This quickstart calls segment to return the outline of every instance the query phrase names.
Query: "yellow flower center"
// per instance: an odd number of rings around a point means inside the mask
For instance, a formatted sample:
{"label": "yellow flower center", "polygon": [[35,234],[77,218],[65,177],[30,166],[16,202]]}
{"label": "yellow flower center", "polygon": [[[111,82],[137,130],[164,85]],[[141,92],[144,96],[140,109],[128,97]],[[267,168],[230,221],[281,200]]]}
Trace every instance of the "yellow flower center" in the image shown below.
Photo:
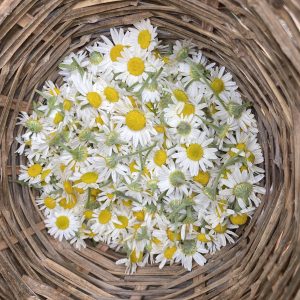
{"label": "yellow flower center", "polygon": [[[241,151],[246,151],[246,144],[244,143],[239,143],[233,148],[235,148]],[[237,155],[237,153],[231,150],[229,150],[228,154],[232,157]]]}
{"label": "yellow flower center", "polygon": [[115,227],[116,228],[121,229],[125,229],[128,225],[129,219],[125,216],[119,216],[117,217],[118,221],[122,224],[114,223],[113,223]]}
{"label": "yellow flower center", "polygon": [[177,248],[175,247],[177,246],[173,246],[171,247],[167,247],[164,252],[164,256],[165,258],[170,260],[171,259],[172,259],[175,253]]}
{"label": "yellow flower center", "polygon": [[185,103],[184,106],[184,107],[181,113],[184,115],[182,116],[187,116],[195,113],[195,106],[193,104],[189,103]]}
{"label": "yellow flower center", "polygon": [[67,230],[65,229],[69,228],[70,222],[69,218],[66,216],[61,216],[57,217],[57,218],[55,223],[58,229],[63,230]]}
{"label": "yellow flower center", "polygon": [[63,103],[63,109],[66,111],[70,111],[72,106],[72,101],[71,101],[67,99],[65,99]]}
{"label": "yellow flower center", "polygon": [[122,57],[121,53],[124,49],[124,46],[120,44],[116,44],[115,46],[111,48],[110,53],[110,57],[113,62],[117,61],[118,58]]}
{"label": "yellow flower center", "polygon": [[151,35],[149,31],[150,30],[144,30],[140,31],[140,32],[138,36],[138,42],[141,48],[143,49],[147,49],[149,47],[151,40]]}
{"label": "yellow flower center", "polygon": [[106,195],[108,198],[108,199],[112,200],[114,196],[115,195],[111,193],[107,193]]}
{"label": "yellow flower center", "polygon": [[130,172],[133,173],[138,171],[136,167],[136,162],[134,161],[132,161],[129,165]]}
{"label": "yellow flower center", "polygon": [[206,234],[202,233],[199,233],[197,236],[198,241],[206,243],[211,241],[207,238]]}
{"label": "yellow flower center", "polygon": [[217,94],[220,94],[223,90],[224,92],[225,86],[224,82],[223,80],[219,78],[215,78],[211,83],[211,85],[210,85],[212,90]]}
{"label": "yellow flower center", "polygon": [[73,193],[73,189],[72,184],[70,181],[65,181],[63,185],[64,185],[64,190],[67,192],[65,193],[71,194]]}
{"label": "yellow flower center", "polygon": [[154,125],[154,129],[159,133],[165,133],[165,129],[163,125]]}
{"label": "yellow flower center", "polygon": [[239,214],[231,216],[230,215],[230,220],[232,224],[237,225],[244,225],[247,221],[248,219],[248,215],[246,214]]}
{"label": "yellow flower center", "polygon": [[156,165],[161,166],[166,163],[167,157],[166,151],[164,150],[157,150],[154,155],[154,159],[153,159]]}
{"label": "yellow flower center", "polygon": [[96,122],[97,123],[101,125],[105,124],[104,123],[104,122],[100,115],[95,118]]}
{"label": "yellow flower center", "polygon": [[98,174],[95,172],[88,172],[82,175],[80,180],[85,183],[87,184],[94,183],[98,180]]}
{"label": "yellow flower center", "polygon": [[110,211],[106,209],[101,211],[100,212],[98,216],[98,219],[99,223],[103,224],[107,224],[111,219],[112,215]]}
{"label": "yellow flower center", "polygon": [[47,207],[49,209],[54,209],[56,206],[56,201],[51,197],[45,197],[44,199],[44,203],[45,207]]}
{"label": "yellow flower center", "polygon": [[178,101],[182,102],[186,102],[188,101],[188,97],[186,93],[183,90],[179,89],[175,89],[174,91],[173,89],[173,94],[177,100]]}
{"label": "yellow flower center", "polygon": [[119,99],[119,94],[115,88],[109,86],[104,89],[104,94],[106,98],[109,102],[117,102]]}
{"label": "yellow flower center", "polygon": [[128,207],[131,207],[132,204],[132,200],[122,200],[122,204],[123,202],[124,206]]}
{"label": "yellow flower center", "polygon": [[58,112],[55,114],[55,116],[53,120],[54,124],[56,124],[56,125],[63,121],[64,117],[62,113]]}
{"label": "yellow flower center", "polygon": [[166,231],[168,239],[172,241],[180,240],[181,236],[180,237],[180,233],[174,233],[172,230],[168,229],[166,230],[168,231]]}
{"label": "yellow flower center", "polygon": [[39,164],[35,164],[31,166],[30,166],[27,171],[28,175],[31,177],[36,177],[41,174],[42,170],[42,166]]}
{"label": "yellow flower center", "polygon": [[249,155],[247,158],[247,160],[253,164],[255,161],[255,156],[252,152],[248,151]]}
{"label": "yellow flower center", "polygon": [[101,191],[98,189],[92,188],[91,191],[91,195],[93,196],[97,196]]}
{"label": "yellow flower center", "polygon": [[131,252],[130,257],[130,261],[133,263],[141,262],[143,257],[143,255],[141,251],[138,256],[135,249]]}
{"label": "yellow flower center", "polygon": [[91,219],[93,215],[93,211],[91,210],[86,210],[84,213],[84,218],[87,219]]}
{"label": "yellow flower center", "polygon": [[44,180],[45,180],[45,179],[49,174],[51,171],[51,169],[46,169],[48,170],[44,170],[41,174],[41,179]]}
{"label": "yellow flower center", "polygon": [[49,91],[49,92],[52,96],[59,95],[60,95],[61,92],[60,91],[57,87],[53,87],[55,88]]}
{"label": "yellow flower center", "polygon": [[59,205],[65,209],[70,209],[74,208],[77,203],[77,199],[75,195],[71,193],[70,198],[68,201],[66,198],[62,198],[59,203]]}
{"label": "yellow flower center", "polygon": [[145,215],[144,211],[142,210],[140,211],[134,211],[133,214],[138,221],[144,221]]}
{"label": "yellow flower center", "polygon": [[218,224],[214,229],[215,232],[218,233],[225,233],[227,229],[227,226],[225,225]]}
{"label": "yellow flower center", "polygon": [[194,161],[199,161],[203,156],[204,152],[202,146],[198,144],[191,144],[191,145],[187,147],[186,151],[187,155],[188,158]]}
{"label": "yellow flower center", "polygon": [[143,112],[137,110],[133,110],[129,112],[126,115],[125,120],[126,118],[125,122],[129,129],[133,130],[134,131],[139,131],[145,128],[146,124],[146,118]]}
{"label": "yellow flower center", "polygon": [[86,96],[87,99],[89,103],[92,107],[96,108],[100,107],[100,106],[102,102],[102,100],[100,94],[96,92],[88,92]]}
{"label": "yellow flower center", "polygon": [[134,57],[130,59],[127,64],[127,69],[130,74],[134,76],[138,76],[142,74],[143,73],[145,69],[145,65],[143,60],[141,58],[137,57]]}
{"label": "yellow flower center", "polygon": [[210,179],[210,175],[209,172],[199,171],[197,175],[193,177],[193,180],[203,185],[204,186],[206,186],[208,183]]}

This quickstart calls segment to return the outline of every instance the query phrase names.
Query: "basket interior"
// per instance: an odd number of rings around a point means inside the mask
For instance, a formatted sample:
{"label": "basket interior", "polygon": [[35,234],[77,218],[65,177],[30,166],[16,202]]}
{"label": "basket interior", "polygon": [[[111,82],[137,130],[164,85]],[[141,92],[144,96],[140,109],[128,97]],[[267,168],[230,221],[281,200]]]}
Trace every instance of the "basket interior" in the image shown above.
{"label": "basket interior", "polygon": [[[39,1],[26,0],[22,1],[5,1],[0,6],[0,135],[1,139],[0,242],[0,298],[5,299],[197,299],[265,299],[291,299],[296,296],[300,281],[299,254],[299,202],[300,155],[298,146],[300,142],[300,100],[299,93],[300,71],[300,6],[293,0],[288,1],[168,0],[138,1],[90,0],[80,1],[66,0]],[[227,246],[212,256],[207,256],[209,262],[203,267],[195,266],[191,272],[187,272],[179,265],[168,266],[161,270],[156,266],[141,267],[134,275],[125,275],[125,267],[114,264],[121,256],[103,244],[78,251],[66,242],[60,243],[49,236],[45,230],[42,215],[34,205],[35,191],[16,183],[20,164],[25,164],[25,159],[15,154],[17,145],[13,138],[23,130],[15,124],[19,111],[30,111],[32,101],[36,96],[34,90],[41,87],[46,79],[50,79],[59,83],[62,79],[57,76],[58,66],[64,56],[73,51],[77,51],[99,39],[101,34],[108,34],[110,27],[126,26],[145,18],[150,18],[153,25],[159,26],[159,37],[166,40],[191,39],[201,49],[206,57],[224,66],[233,74],[243,97],[251,102],[258,120],[260,142],[264,153],[266,174],[265,181],[267,192],[250,223],[241,229],[237,243]]]}

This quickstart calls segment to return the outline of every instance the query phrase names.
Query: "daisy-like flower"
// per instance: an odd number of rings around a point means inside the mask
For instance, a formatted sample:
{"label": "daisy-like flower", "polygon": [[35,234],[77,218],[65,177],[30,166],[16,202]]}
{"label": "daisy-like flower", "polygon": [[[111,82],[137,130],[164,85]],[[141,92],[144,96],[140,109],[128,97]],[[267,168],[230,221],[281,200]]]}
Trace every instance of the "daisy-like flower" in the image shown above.
{"label": "daisy-like flower", "polygon": [[187,195],[188,193],[188,180],[190,179],[187,173],[182,172],[182,168],[176,167],[175,163],[172,160],[167,166],[163,165],[162,167],[158,172],[158,178],[160,178],[158,185],[161,191],[166,193],[168,195],[172,194],[173,192],[178,193],[183,193]]}
{"label": "daisy-like flower", "polygon": [[232,75],[228,72],[229,73],[225,73],[225,67],[214,67],[216,68],[211,70],[211,81],[210,86],[211,92],[216,94],[226,99],[226,92],[230,92],[234,91],[238,88],[236,84],[232,79]]}
{"label": "daisy-like flower", "polygon": [[160,170],[162,166],[168,164],[170,161],[170,157],[174,151],[174,148],[168,150],[160,147],[155,147],[151,152],[151,153],[147,162],[147,167],[150,171],[154,171],[155,174],[157,174],[158,170]]}
{"label": "daisy-like flower", "polygon": [[39,207],[40,210],[42,210],[45,216],[49,215],[57,206],[57,200],[55,197],[55,196],[44,194],[37,198],[36,203]]}
{"label": "daisy-like flower", "polygon": [[156,46],[158,42],[156,38],[157,34],[156,29],[151,24],[149,19],[145,20],[143,20],[134,24],[135,28],[130,28],[129,40],[131,45],[139,45],[140,48],[144,50],[152,51]]}
{"label": "daisy-like flower", "polygon": [[120,136],[122,140],[132,141],[133,145],[135,148],[139,145],[143,147],[151,143],[151,138],[156,132],[152,125],[153,114],[150,112],[146,112],[142,110],[136,108],[131,105],[130,101],[124,100],[116,107],[116,111],[120,114],[119,115],[111,116],[113,120],[123,125],[120,129]]}
{"label": "daisy-like flower", "polygon": [[19,117],[19,121],[17,124],[23,125],[26,129],[26,134],[25,132],[22,136],[23,139],[28,140],[29,138],[34,139],[38,138],[42,138],[54,129],[50,125],[49,127],[49,122],[38,117],[36,113],[37,112],[33,112],[30,117],[26,112],[21,112],[21,116]]}
{"label": "daisy-like flower", "polygon": [[105,68],[110,64],[117,62],[122,56],[122,53],[130,44],[128,40],[128,32],[124,33],[124,31],[121,27],[119,31],[115,28],[111,28],[110,31],[112,41],[105,36],[103,35],[101,36],[104,42],[100,42],[97,49],[104,55],[104,61],[103,68]]}
{"label": "daisy-like flower", "polygon": [[45,220],[45,224],[48,229],[49,234],[52,235],[60,241],[64,238],[68,240],[74,237],[77,231],[80,226],[80,221],[78,217],[71,212],[73,211],[61,209],[57,209],[52,212]]}
{"label": "daisy-like flower", "polygon": [[20,171],[19,180],[22,181],[27,182],[30,184],[34,184],[39,183],[42,181],[42,177],[43,167],[41,164],[37,163],[31,163],[27,166],[21,165],[20,168],[21,168]]}
{"label": "daisy-like flower", "polygon": [[64,80],[68,82],[72,74],[73,75],[79,73],[88,65],[88,60],[86,60],[86,55],[85,51],[80,51],[77,53],[71,53],[66,57],[64,59],[60,65],[59,66],[60,69],[59,74],[63,76]]}
{"label": "daisy-like flower", "polygon": [[181,244],[179,249],[175,255],[175,261],[177,262],[181,262],[181,263],[187,270],[191,271],[192,267],[192,262],[194,259],[197,263],[197,264],[202,266],[206,263],[206,259],[205,258],[202,254],[208,253],[208,250],[198,245],[194,239],[190,240],[186,240]]}
{"label": "daisy-like flower", "polygon": [[120,80],[124,82],[129,86],[131,86],[136,83],[140,83],[147,79],[149,72],[155,73],[161,67],[163,63],[157,59],[156,60],[144,50],[138,49],[127,48],[122,52],[122,56],[114,65],[114,72],[117,73],[116,80]]}
{"label": "daisy-like flower", "polygon": [[201,133],[199,129],[200,126],[199,119],[191,115],[190,116],[182,117],[176,117],[167,121],[172,123],[168,125],[170,126],[167,130],[168,135],[169,133],[170,139],[179,144],[183,144],[191,142],[193,140],[198,137]]}
{"label": "daisy-like flower", "polygon": [[91,220],[91,231],[98,235],[99,239],[106,232],[107,232],[111,233],[113,229],[112,219],[113,215],[111,210],[109,210],[109,208],[100,208],[96,210],[95,210],[93,214],[93,216]]}
{"label": "daisy-like flower", "polygon": [[155,262],[158,263],[159,263],[159,267],[160,269],[164,267],[164,265],[168,262],[169,262],[171,266],[173,264],[176,257],[176,253],[178,250],[175,244],[167,244],[163,249],[161,253],[156,256]]}
{"label": "daisy-like flower", "polygon": [[187,143],[185,147],[180,146],[175,150],[179,151],[171,156],[176,159],[176,161],[185,172],[189,169],[191,176],[196,176],[201,168],[201,170],[206,171],[207,167],[213,167],[211,160],[217,159],[215,153],[218,149],[207,147],[213,142],[212,138],[208,139],[205,132],[202,132],[198,138],[194,139],[191,143]]}
{"label": "daisy-like flower", "polygon": [[224,195],[225,197],[229,197],[231,203],[234,199],[238,199],[242,200],[245,204],[252,203],[257,207],[261,202],[260,198],[258,198],[256,194],[265,194],[265,188],[257,185],[256,184],[263,179],[264,175],[260,174],[256,176],[250,175],[245,169],[241,172],[239,168],[235,168],[232,174],[228,174],[228,179],[222,179],[220,184],[225,186],[226,188],[220,191],[220,195]]}
{"label": "daisy-like flower", "polygon": [[77,90],[81,95],[76,98],[81,101],[81,105],[84,106],[90,107],[94,109],[96,109],[103,108],[105,105],[104,98],[100,91],[101,91],[101,85],[100,87],[98,82],[94,83],[93,80],[93,76],[88,74],[89,73],[84,73],[83,77],[82,77],[78,74],[74,75],[73,78],[73,83]]}
{"label": "daisy-like flower", "polygon": [[79,172],[79,170],[74,172],[73,176],[70,177],[70,180],[75,181],[77,181],[76,187],[84,189],[84,190],[88,188],[93,188],[97,189],[99,184],[102,180],[99,173],[99,169],[95,170],[97,169],[91,167],[89,168],[81,168]]}

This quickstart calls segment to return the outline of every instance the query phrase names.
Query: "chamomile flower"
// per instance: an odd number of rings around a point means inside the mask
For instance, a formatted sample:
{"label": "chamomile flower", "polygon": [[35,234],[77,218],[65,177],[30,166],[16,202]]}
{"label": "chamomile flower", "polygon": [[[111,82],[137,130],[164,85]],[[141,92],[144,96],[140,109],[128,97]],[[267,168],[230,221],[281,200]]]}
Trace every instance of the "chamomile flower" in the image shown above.
{"label": "chamomile flower", "polygon": [[206,171],[207,167],[213,167],[212,160],[217,159],[215,152],[217,152],[217,149],[212,147],[208,147],[214,140],[207,138],[206,133],[202,132],[199,137],[193,140],[192,142],[188,143],[183,147],[181,146],[177,147],[178,152],[172,155],[176,160],[176,162],[185,172],[189,170],[189,171],[192,176],[196,176],[198,174],[199,170]]}
{"label": "chamomile flower", "polygon": [[120,136],[122,140],[127,140],[132,141],[134,147],[137,147],[139,145],[143,147],[147,145],[151,142],[151,138],[156,132],[152,125],[153,114],[150,112],[141,110],[136,108],[132,106],[130,102],[125,100],[115,109],[119,114],[112,117],[115,121],[123,125],[120,129]]}
{"label": "chamomile flower", "polygon": [[167,196],[173,193],[174,192],[178,192],[186,194],[188,194],[188,182],[189,178],[188,174],[183,172],[181,168],[177,167],[173,161],[171,161],[167,166],[163,165],[161,169],[158,172],[158,176],[160,179],[158,186],[162,192],[166,192]]}
{"label": "chamomile flower", "polygon": [[128,29],[130,30],[129,39],[131,45],[135,45],[137,44],[141,49],[149,51],[153,50],[156,45],[157,45],[157,41],[156,37],[157,35],[156,28],[154,28],[151,24],[149,19],[145,20],[143,20],[134,24],[134,28]]}
{"label": "chamomile flower", "polygon": [[49,234],[54,236],[54,238],[58,238],[59,241],[62,241],[64,237],[64,239],[68,240],[74,237],[80,225],[80,222],[78,217],[73,214],[70,210],[59,209],[54,211],[49,215],[45,221],[46,226],[48,229]]}
{"label": "chamomile flower", "polygon": [[255,184],[261,181],[264,176],[263,174],[258,175],[254,176],[250,174],[245,170],[241,172],[239,168],[235,168],[232,174],[228,174],[228,179],[222,179],[220,183],[226,187],[224,190],[220,190],[220,194],[225,196],[229,196],[232,203],[234,199],[241,199],[245,203],[252,203],[256,206],[260,205],[261,199],[255,194],[264,194],[266,189]]}
{"label": "chamomile flower", "polygon": [[44,194],[37,198],[36,203],[39,207],[40,210],[42,210],[45,216],[49,215],[57,206],[58,205],[57,200],[55,197],[55,196]]}
{"label": "chamomile flower", "polygon": [[125,48],[120,59],[115,63],[114,68],[114,72],[117,73],[116,80],[120,80],[126,83],[129,87],[136,83],[140,83],[147,79],[149,72],[153,73],[157,71],[162,64],[157,60],[156,60],[144,50],[137,49]]}
{"label": "chamomile flower", "polygon": [[203,247],[199,246],[194,239],[190,239],[192,240],[184,240],[179,249],[175,255],[175,261],[177,262],[181,262],[181,263],[187,270],[191,271],[192,267],[192,263],[194,259],[196,261],[198,265],[202,266],[206,263],[206,259],[205,258],[202,254],[208,253],[208,250]]}

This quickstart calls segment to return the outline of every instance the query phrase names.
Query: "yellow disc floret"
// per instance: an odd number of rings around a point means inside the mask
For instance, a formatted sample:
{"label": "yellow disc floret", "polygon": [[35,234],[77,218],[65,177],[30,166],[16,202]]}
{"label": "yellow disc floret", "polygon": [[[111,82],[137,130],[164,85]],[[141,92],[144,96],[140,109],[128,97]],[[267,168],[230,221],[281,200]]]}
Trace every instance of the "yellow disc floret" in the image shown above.
{"label": "yellow disc floret", "polygon": [[224,92],[225,86],[224,82],[223,80],[219,78],[215,78],[211,83],[211,85],[210,85],[212,90],[217,94],[220,94],[223,90]]}
{"label": "yellow disc floret", "polygon": [[103,224],[107,224],[111,219],[112,215],[110,211],[107,209],[105,209],[101,211],[100,212],[98,216],[98,219],[99,223]]}
{"label": "yellow disc floret", "polygon": [[115,227],[116,228],[121,229],[125,229],[128,225],[129,219],[125,216],[119,216],[117,217],[118,221],[122,224],[117,223],[113,223]]}
{"label": "yellow disc floret", "polygon": [[119,94],[117,90],[113,87],[107,86],[104,90],[104,94],[106,98],[109,102],[117,102],[119,99]]}
{"label": "yellow disc floret", "polygon": [[193,180],[203,185],[204,186],[206,186],[208,183],[210,179],[210,175],[209,172],[199,171],[197,175],[193,177]]}
{"label": "yellow disc floret", "polygon": [[80,180],[85,183],[88,184],[92,183],[96,183],[98,179],[98,174],[95,172],[86,172],[88,173],[84,173],[81,177]]}
{"label": "yellow disc floret", "polygon": [[96,108],[100,107],[100,106],[102,102],[102,100],[100,94],[96,92],[88,92],[86,96],[87,99],[89,103],[92,107]]}
{"label": "yellow disc floret", "polygon": [[187,147],[186,151],[187,155],[188,158],[194,161],[199,161],[203,156],[204,152],[202,146],[198,144],[191,144],[191,145]]}
{"label": "yellow disc floret", "polygon": [[145,65],[143,60],[141,58],[137,57],[130,58],[127,64],[127,69],[130,74],[134,76],[139,76],[143,73],[145,69]]}
{"label": "yellow disc floret", "polygon": [[51,197],[45,197],[44,200],[44,204],[46,208],[50,209],[54,209],[56,207],[56,203],[55,199],[54,199]]}
{"label": "yellow disc floret", "polygon": [[120,44],[116,44],[115,46],[111,48],[110,53],[110,57],[113,62],[117,61],[118,58],[122,57],[121,53],[124,49],[124,46]]}
{"label": "yellow disc floret", "polygon": [[30,166],[27,171],[28,175],[31,177],[36,177],[41,174],[42,170],[42,166],[39,164],[35,164],[31,166]]}
{"label": "yellow disc floret", "polygon": [[167,154],[165,150],[160,149],[155,152],[154,157],[153,159],[156,165],[161,166],[166,163],[167,158]]}
{"label": "yellow disc floret", "polygon": [[138,36],[138,42],[141,48],[143,49],[147,49],[149,46],[151,42],[151,35],[149,31],[150,30],[144,30],[140,31],[140,32]]}
{"label": "yellow disc floret", "polygon": [[188,101],[188,97],[186,93],[182,90],[180,89],[177,89],[173,90],[173,95],[175,96],[176,100],[182,102],[186,102]]}
{"label": "yellow disc floret", "polygon": [[63,230],[65,230],[69,228],[70,222],[69,218],[66,216],[58,216],[55,223],[58,229]]}
{"label": "yellow disc floret", "polygon": [[132,110],[126,114],[125,121],[126,124],[128,128],[134,131],[139,131],[145,128],[146,124],[146,118],[143,112],[142,112],[138,110]]}
{"label": "yellow disc floret", "polygon": [[230,220],[232,224],[237,225],[243,225],[247,222],[248,218],[248,215],[243,213],[241,214],[239,214],[230,216]]}
{"label": "yellow disc floret", "polygon": [[167,247],[164,252],[164,256],[165,258],[170,260],[171,259],[172,259],[177,249],[176,246],[171,246],[173,247]]}

